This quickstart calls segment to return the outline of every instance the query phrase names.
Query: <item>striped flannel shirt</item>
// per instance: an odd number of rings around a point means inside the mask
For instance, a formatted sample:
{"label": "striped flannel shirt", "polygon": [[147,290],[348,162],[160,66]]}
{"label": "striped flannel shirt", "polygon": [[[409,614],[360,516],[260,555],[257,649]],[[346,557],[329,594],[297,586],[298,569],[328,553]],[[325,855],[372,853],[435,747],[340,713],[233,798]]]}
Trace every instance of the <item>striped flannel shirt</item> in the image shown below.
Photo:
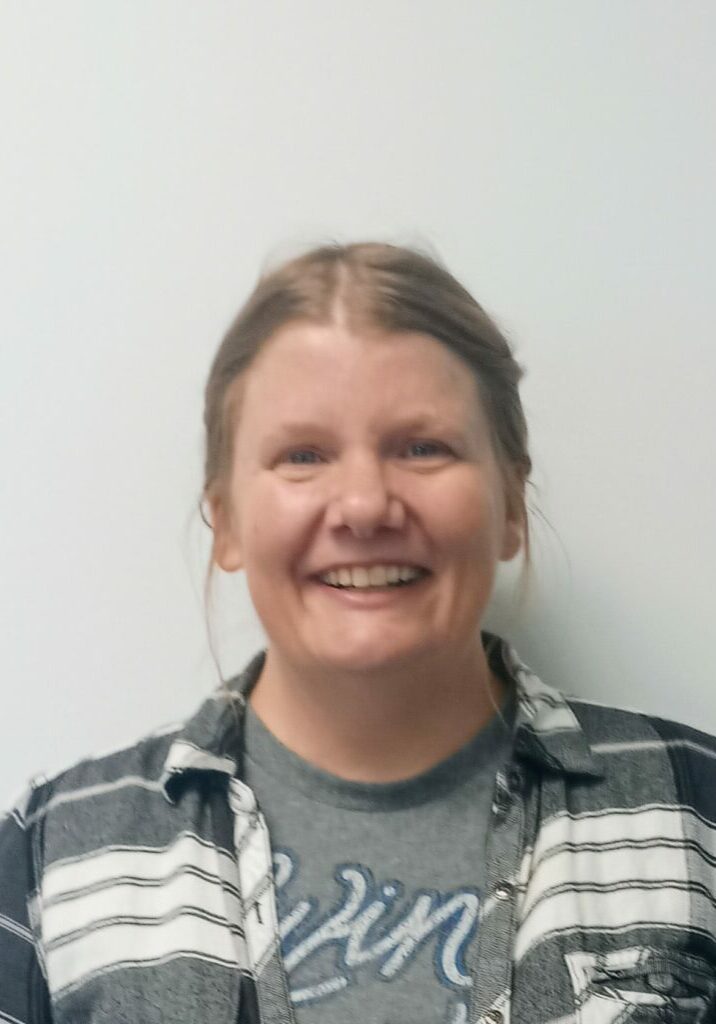
{"label": "striped flannel shirt", "polygon": [[[0,1022],[188,1024],[290,1024],[294,1019],[288,978],[282,963],[270,837],[253,793],[240,778],[240,715],[264,660],[261,653],[230,684],[231,698],[218,690],[184,726],[151,735],[131,748],[82,762],[49,780],[36,781],[0,828]],[[540,681],[505,640],[483,633],[495,642],[490,661],[515,681],[517,706],[510,760],[497,771],[485,856],[487,882],[472,959],[469,1009],[454,1024],[666,1024],[716,1022],[716,738],[665,720],[565,697]]]}

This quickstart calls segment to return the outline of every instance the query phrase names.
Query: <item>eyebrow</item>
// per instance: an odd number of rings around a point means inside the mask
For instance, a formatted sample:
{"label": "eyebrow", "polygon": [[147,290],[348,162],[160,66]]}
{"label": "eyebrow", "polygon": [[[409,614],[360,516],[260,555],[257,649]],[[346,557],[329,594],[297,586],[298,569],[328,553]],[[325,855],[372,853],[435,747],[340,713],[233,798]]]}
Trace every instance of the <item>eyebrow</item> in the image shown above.
{"label": "eyebrow", "polygon": [[[462,432],[455,422],[421,413],[411,415],[398,418],[389,425],[389,432],[394,433],[409,433],[416,432],[420,433],[443,432],[453,434]],[[322,436],[333,433],[333,428],[319,421],[305,420],[287,420],[280,423],[277,429],[271,435],[271,439],[282,439],[286,436],[302,435],[313,436]]]}

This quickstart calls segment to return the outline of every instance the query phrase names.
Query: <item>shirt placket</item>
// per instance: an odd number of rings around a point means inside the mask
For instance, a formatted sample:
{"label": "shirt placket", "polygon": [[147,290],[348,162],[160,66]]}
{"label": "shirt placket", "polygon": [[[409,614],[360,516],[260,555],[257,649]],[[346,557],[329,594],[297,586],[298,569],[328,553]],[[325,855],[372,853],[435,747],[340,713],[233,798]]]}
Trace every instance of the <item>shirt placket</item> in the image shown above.
{"label": "shirt placket", "polygon": [[498,771],[486,845],[486,885],[482,904],[472,977],[472,994],[468,1019],[469,1024],[509,1024],[513,967],[513,954],[517,920],[521,868],[524,846],[526,807],[524,798],[525,778],[521,766],[513,765],[507,769]]}
{"label": "shirt placket", "polygon": [[242,914],[243,940],[242,945],[247,967],[255,982],[260,1019],[256,1024],[295,1024],[280,948],[280,936],[269,832],[264,816],[258,808],[253,790],[234,777],[229,784],[229,803],[234,819],[234,840]]}

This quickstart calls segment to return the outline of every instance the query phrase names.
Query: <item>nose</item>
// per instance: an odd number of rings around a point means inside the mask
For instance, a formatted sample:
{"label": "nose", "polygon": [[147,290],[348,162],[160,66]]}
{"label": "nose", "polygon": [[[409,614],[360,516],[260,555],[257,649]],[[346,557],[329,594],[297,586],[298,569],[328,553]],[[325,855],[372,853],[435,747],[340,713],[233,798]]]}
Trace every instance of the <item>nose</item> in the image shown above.
{"label": "nose", "polygon": [[405,509],[401,500],[390,492],[386,479],[385,468],[378,457],[371,455],[361,455],[343,461],[335,480],[335,489],[327,511],[327,525],[332,528],[347,527],[358,539],[368,539],[380,528],[401,529],[405,520]]}

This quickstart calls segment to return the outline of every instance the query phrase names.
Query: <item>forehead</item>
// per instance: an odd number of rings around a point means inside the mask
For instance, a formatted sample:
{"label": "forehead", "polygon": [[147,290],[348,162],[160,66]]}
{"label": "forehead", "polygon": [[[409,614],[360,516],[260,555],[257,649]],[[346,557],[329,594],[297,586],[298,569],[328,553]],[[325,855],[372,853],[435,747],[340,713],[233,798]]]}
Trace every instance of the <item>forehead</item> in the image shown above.
{"label": "forehead", "polygon": [[353,412],[404,412],[411,409],[461,417],[484,418],[474,373],[465,361],[445,345],[427,334],[402,332],[351,333],[344,328],[332,325],[292,324],[283,328],[267,341],[243,376],[241,387],[242,418],[260,413],[263,418],[311,412],[314,416],[338,411],[345,418]]}

